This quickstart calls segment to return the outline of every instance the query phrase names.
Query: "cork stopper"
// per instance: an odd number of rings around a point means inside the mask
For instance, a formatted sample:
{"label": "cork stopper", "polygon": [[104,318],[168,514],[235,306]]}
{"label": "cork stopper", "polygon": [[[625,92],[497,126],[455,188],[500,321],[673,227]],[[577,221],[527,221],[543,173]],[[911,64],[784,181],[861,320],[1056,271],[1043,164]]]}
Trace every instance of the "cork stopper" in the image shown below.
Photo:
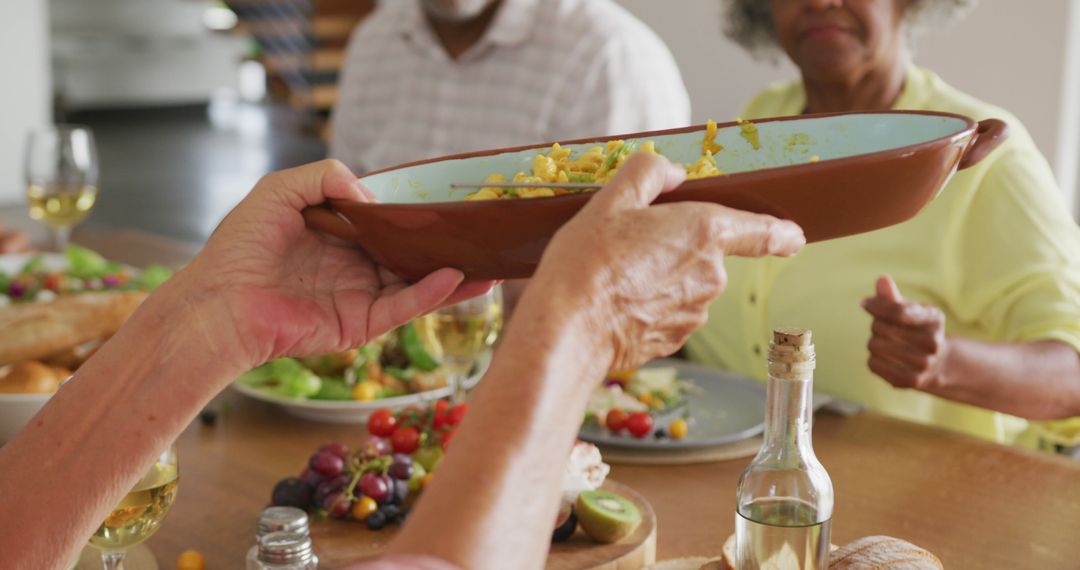
{"label": "cork stopper", "polygon": [[811,331],[807,329],[798,328],[780,327],[773,330],[773,339],[770,345],[768,360],[769,375],[774,377],[791,380],[810,380],[815,366],[815,354]]}

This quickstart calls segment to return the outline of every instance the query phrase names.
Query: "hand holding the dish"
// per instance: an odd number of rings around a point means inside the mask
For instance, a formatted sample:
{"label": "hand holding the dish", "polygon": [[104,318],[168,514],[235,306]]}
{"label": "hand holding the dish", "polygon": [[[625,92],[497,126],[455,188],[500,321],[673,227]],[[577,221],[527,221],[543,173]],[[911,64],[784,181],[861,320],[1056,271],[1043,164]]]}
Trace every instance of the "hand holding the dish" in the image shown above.
{"label": "hand holding the dish", "polygon": [[944,374],[948,343],[945,333],[945,315],[940,309],[931,305],[917,303],[903,298],[895,282],[888,276],[882,276],[877,280],[875,296],[864,300],[861,306],[874,317],[871,329],[871,338],[868,344],[870,355],[868,366],[875,373],[897,388],[912,388],[922,390],[931,390],[942,384]]}
{"label": "hand holding the dish", "polygon": [[279,356],[304,356],[342,351],[359,345],[403,323],[445,305],[480,294],[491,286],[491,282],[463,283],[463,273],[454,269],[441,269],[411,285],[378,265],[364,251],[306,229],[300,211],[305,207],[331,199],[371,201],[370,194],[358,184],[354,175],[338,161],[329,160],[266,175],[222,223],[198,257],[175,279],[189,297],[212,298],[227,319],[218,325],[233,327],[232,336],[240,344],[235,348],[249,368]]}
{"label": "hand holding the dish", "polygon": [[685,170],[656,155],[640,153],[628,160],[605,191],[601,191],[551,242],[529,289],[535,297],[553,288],[575,289],[559,298],[589,322],[596,337],[604,341],[614,370],[637,366],[649,359],[676,351],[693,331],[706,322],[708,303],[722,292],[726,284],[724,256],[792,255],[806,243],[801,229],[794,223],[711,204],[687,202],[648,206],[660,193],[674,189],[686,178]]}

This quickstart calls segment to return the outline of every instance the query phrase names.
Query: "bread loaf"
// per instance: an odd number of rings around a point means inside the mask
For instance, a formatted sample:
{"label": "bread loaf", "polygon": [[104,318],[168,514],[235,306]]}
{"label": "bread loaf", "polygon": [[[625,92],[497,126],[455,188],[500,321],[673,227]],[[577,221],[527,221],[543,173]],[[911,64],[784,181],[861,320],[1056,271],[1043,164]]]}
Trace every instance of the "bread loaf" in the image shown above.
{"label": "bread loaf", "polygon": [[0,365],[25,360],[38,360],[72,347],[115,333],[145,298],[147,294],[140,291],[108,291],[66,295],[49,302],[16,304],[0,311]]}
{"label": "bread loaf", "polygon": [[931,553],[908,542],[895,538],[884,536],[870,536],[859,539],[840,548],[831,554],[829,570],[938,570],[943,569],[941,562]]}

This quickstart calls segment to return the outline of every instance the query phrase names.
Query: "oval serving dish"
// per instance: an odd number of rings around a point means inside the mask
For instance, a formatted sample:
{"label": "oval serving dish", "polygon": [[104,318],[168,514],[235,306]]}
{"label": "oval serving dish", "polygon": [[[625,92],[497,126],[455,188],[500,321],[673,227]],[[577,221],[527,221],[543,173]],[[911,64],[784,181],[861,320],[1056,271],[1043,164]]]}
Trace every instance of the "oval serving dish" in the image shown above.
{"label": "oval serving dish", "polygon": [[[911,219],[939,193],[954,172],[979,162],[1008,136],[1005,123],[994,118],[977,122],[956,114],[916,111],[889,111],[800,116],[755,120],[760,148],[755,148],[739,123],[721,124],[715,141],[725,148],[716,154],[717,165],[726,175],[688,181],[656,202],[703,201],[791,220],[802,226],[809,243],[881,229]],[[471,279],[526,278],[533,273],[549,240],[590,198],[591,192],[544,198],[479,201],[463,201],[469,191],[450,189],[450,183],[482,182],[490,173],[502,173],[509,178],[519,171],[530,172],[533,157],[551,143],[468,153],[410,163],[366,174],[359,179],[376,197],[379,203],[359,203],[337,200],[303,211],[308,226],[361,245],[380,264],[412,281],[442,267],[457,267]],[[678,129],[560,142],[578,153],[609,140],[654,141],[658,152],[673,161],[693,164],[700,155],[705,126],[701,125]]]}

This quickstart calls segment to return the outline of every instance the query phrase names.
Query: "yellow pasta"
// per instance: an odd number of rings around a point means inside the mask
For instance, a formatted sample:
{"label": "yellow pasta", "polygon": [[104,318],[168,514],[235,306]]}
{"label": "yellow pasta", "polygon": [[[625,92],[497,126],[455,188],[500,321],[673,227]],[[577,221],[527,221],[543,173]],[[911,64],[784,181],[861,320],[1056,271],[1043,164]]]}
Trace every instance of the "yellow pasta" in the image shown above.
{"label": "yellow pasta", "polygon": [[[539,153],[533,158],[530,173],[518,172],[510,179],[511,183],[534,184],[583,183],[604,185],[610,181],[618,170],[632,154],[640,152],[658,154],[654,141],[645,141],[638,144],[621,140],[612,140],[601,146],[594,146],[575,156],[572,150],[556,143],[546,152]],[[688,179],[697,179],[725,174],[717,166],[715,155],[723,150],[723,146],[715,142],[718,131],[717,123],[710,119],[706,125],[705,135],[702,141],[702,154],[696,162],[682,165],[686,171]],[[506,188],[485,187],[466,196],[465,200],[484,200],[547,197],[591,191],[578,189],[552,188]],[[499,172],[486,177],[485,182],[506,183],[506,177]],[[750,123],[741,121],[743,137],[747,137]]]}

